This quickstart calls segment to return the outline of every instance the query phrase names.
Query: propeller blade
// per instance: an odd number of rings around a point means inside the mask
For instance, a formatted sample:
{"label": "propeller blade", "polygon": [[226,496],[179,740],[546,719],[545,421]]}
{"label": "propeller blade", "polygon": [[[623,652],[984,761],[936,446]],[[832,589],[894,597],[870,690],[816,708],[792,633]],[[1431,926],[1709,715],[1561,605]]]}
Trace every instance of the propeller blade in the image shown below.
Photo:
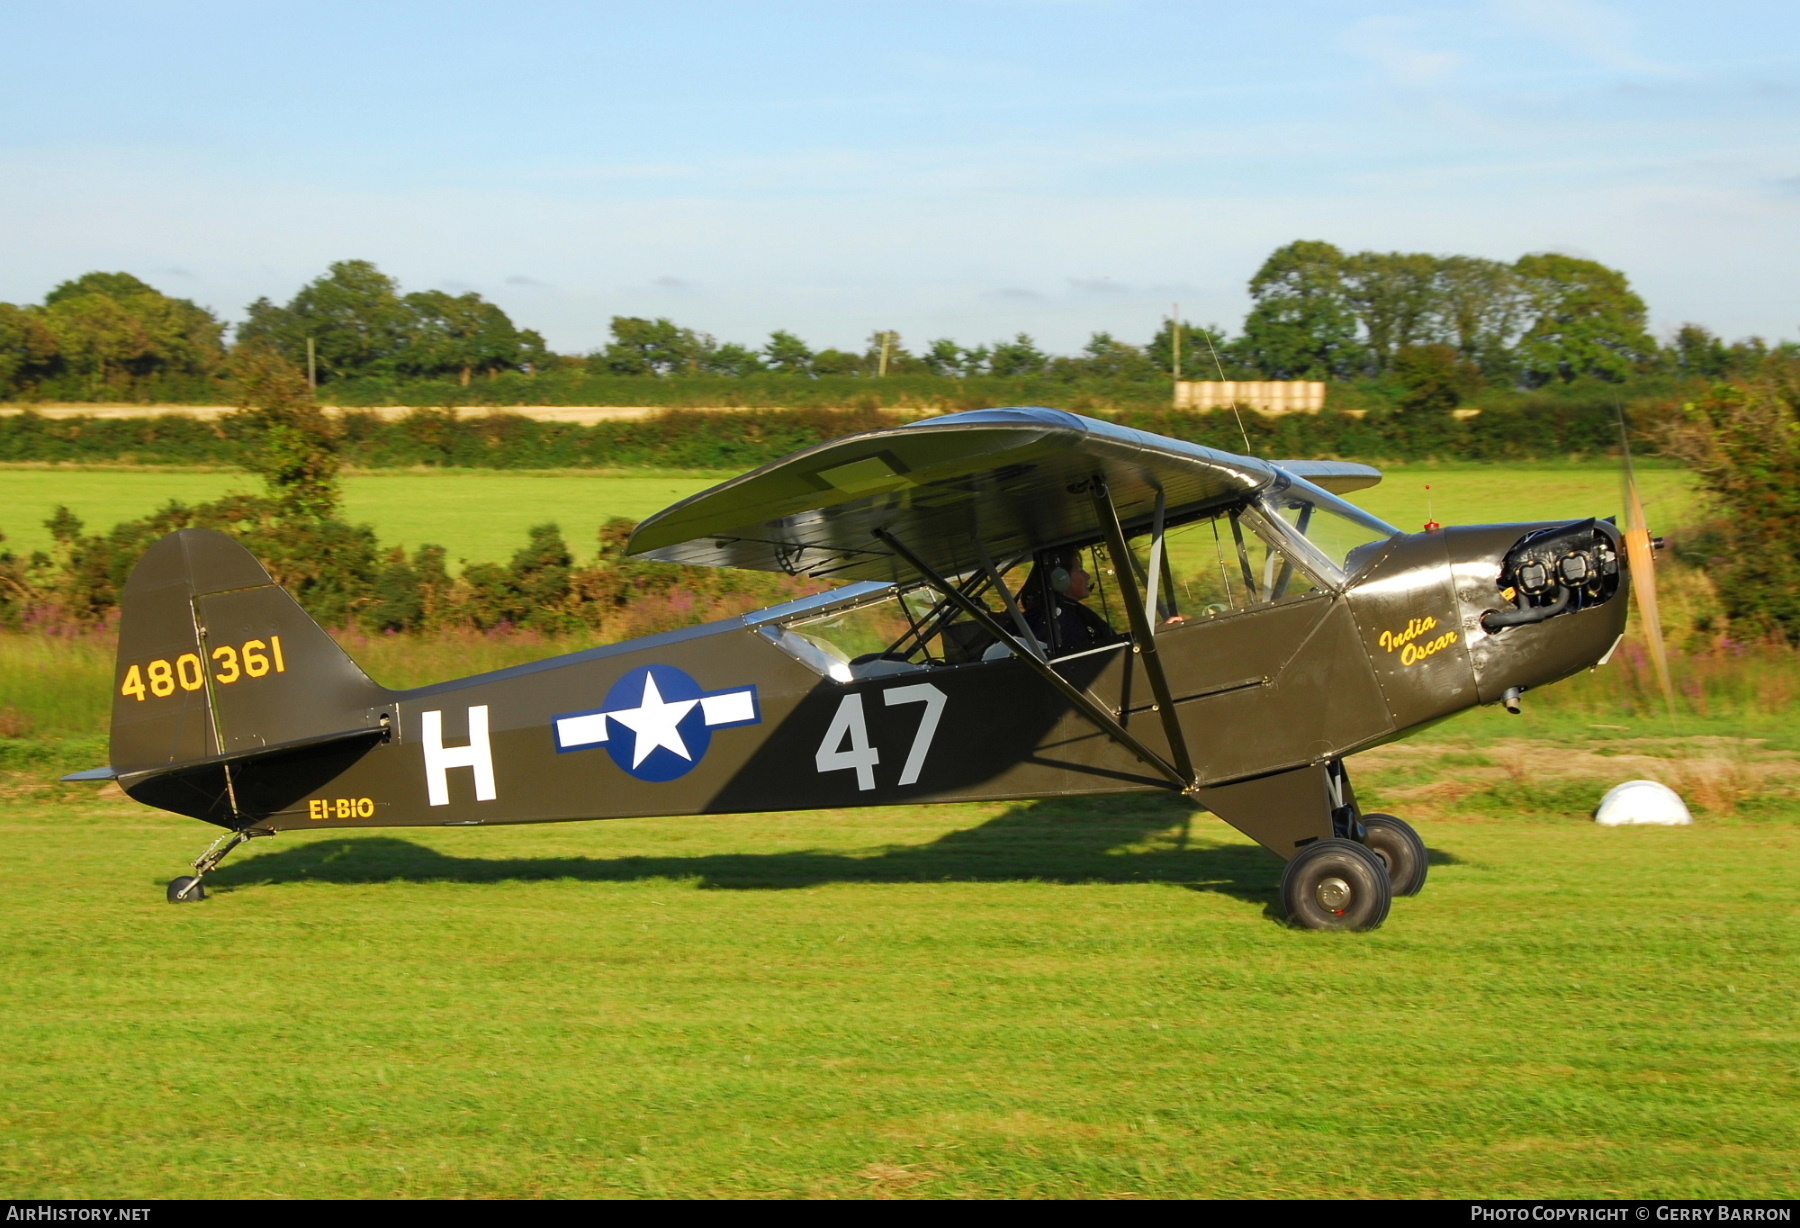
{"label": "propeller blade", "polygon": [[1675,713],[1675,699],[1659,614],[1654,569],[1654,548],[1628,452],[1624,472],[1626,508],[1624,535],[1632,590],[1637,602],[1647,646],[1660,690],[1671,714]]}

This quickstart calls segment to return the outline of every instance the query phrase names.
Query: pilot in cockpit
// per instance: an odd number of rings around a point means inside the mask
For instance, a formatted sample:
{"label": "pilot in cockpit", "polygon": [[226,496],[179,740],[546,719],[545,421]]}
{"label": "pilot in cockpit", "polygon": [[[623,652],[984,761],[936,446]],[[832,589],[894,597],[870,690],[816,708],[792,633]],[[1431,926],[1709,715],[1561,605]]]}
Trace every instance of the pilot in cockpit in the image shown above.
{"label": "pilot in cockpit", "polygon": [[[1027,624],[1038,639],[1048,647],[1052,656],[1076,652],[1116,642],[1122,638],[1101,615],[1082,603],[1093,593],[1093,578],[1082,566],[1079,551],[1069,550],[1042,554],[1022,590],[1020,604]],[[1045,617],[1046,604],[1050,610],[1050,618]]]}

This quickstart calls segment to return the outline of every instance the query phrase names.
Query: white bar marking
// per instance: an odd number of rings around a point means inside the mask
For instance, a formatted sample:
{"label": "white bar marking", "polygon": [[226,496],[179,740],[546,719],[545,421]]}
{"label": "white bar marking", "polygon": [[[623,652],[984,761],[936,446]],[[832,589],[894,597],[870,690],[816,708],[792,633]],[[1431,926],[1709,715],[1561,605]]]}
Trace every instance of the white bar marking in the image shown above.
{"label": "white bar marking", "polygon": [[603,712],[560,718],[556,720],[558,745],[561,750],[608,742],[607,717]]}
{"label": "white bar marking", "polygon": [[705,725],[710,726],[754,722],[757,718],[753,692],[749,689],[704,696],[701,700]]}

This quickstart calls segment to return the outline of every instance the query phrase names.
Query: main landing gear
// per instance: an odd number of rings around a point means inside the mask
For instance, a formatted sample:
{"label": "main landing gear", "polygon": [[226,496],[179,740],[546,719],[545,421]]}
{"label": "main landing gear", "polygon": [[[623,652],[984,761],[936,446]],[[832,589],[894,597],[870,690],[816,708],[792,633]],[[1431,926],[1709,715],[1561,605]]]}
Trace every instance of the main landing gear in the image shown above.
{"label": "main landing gear", "polygon": [[1385,865],[1371,849],[1351,839],[1335,837],[1308,844],[1287,862],[1281,884],[1281,896],[1290,921],[1301,928],[1324,930],[1371,930],[1387,919],[1393,892]]}
{"label": "main landing gear", "polygon": [[1422,839],[1411,826],[1393,815],[1375,813],[1362,815],[1361,822],[1365,831],[1364,844],[1381,859],[1388,873],[1394,896],[1416,896],[1425,886],[1428,868],[1427,850]]}
{"label": "main landing gear", "polygon": [[1386,920],[1393,897],[1418,895],[1425,884],[1428,867],[1427,849],[1414,828],[1392,814],[1360,812],[1341,761],[1327,767],[1326,782],[1330,796],[1332,837],[1307,841],[1288,861],[1281,882],[1281,899],[1291,922],[1301,928],[1328,930],[1371,930]]}
{"label": "main landing gear", "polygon": [[168,884],[167,898],[170,903],[192,902],[208,898],[202,878],[219,864],[233,849],[253,838],[274,835],[272,831],[255,828],[245,828],[227,833],[214,842],[193,864],[195,874],[178,876]]}

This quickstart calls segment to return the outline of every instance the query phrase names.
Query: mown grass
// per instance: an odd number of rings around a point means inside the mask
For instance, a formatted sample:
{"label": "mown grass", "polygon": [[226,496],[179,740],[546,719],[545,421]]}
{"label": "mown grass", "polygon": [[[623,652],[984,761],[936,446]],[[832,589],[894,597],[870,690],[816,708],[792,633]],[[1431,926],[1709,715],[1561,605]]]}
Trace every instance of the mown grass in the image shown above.
{"label": "mown grass", "polygon": [[[525,542],[529,526],[557,522],[580,561],[593,557],[596,527],[614,515],[639,520],[731,474],[608,474],[471,470],[357,473],[344,477],[344,513],[349,520],[374,524],[383,543],[413,548],[428,541],[445,546],[453,560],[504,561]],[[1474,523],[1615,514],[1620,503],[1617,467],[1598,462],[1562,465],[1392,466],[1381,485],[1353,495],[1353,500],[1400,527],[1415,532],[1431,515],[1444,524]],[[253,477],[232,471],[141,468],[0,467],[0,530],[15,553],[48,549],[52,541],[43,523],[59,503],[71,506],[93,532],[150,512],[172,498],[192,503],[259,488]],[[1681,469],[1647,465],[1640,475],[1649,514],[1660,530],[1689,518],[1696,502],[1690,477]]]}
{"label": "mown grass", "polygon": [[160,887],[204,836],[199,825],[74,791],[0,806],[9,859],[0,963],[0,1186],[13,1196],[1340,1196],[1792,1197],[1800,1164],[1800,1056],[1790,975],[1800,952],[1793,805],[1772,822],[1711,818],[1688,830],[1601,830],[1571,812],[1417,814],[1434,852],[1431,884],[1372,935],[1288,931],[1274,920],[1278,862],[1212,821],[1160,800],[893,809],[530,828],[279,837],[228,861],[205,904],[169,908]]}
{"label": "mown grass", "polygon": [[[160,896],[212,830],[50,778],[104,761],[104,738],[77,723],[65,734],[0,740],[0,827],[11,870],[0,890],[0,1186],[13,1196],[1182,1196],[1793,1196],[1800,1162],[1800,1036],[1790,981],[1800,950],[1800,736],[1788,712],[1592,713],[1554,688],[1530,695],[1522,718],[1487,709],[1351,761],[1364,803],[1416,821],[1433,849],[1432,882],[1373,935],[1301,934],[1279,924],[1276,860],[1211,819],[1163,798],[930,807],[496,829],[287,834],[235,854],[204,904],[171,909]],[[1645,774],[1683,787],[1699,818],[1688,830],[1599,830],[1586,813],[1606,785]],[[375,642],[423,674],[476,666],[470,646]],[[104,670],[102,642],[34,649]],[[548,647],[493,641],[495,653]]]}
{"label": "mown grass", "polygon": [[[558,523],[578,561],[592,560],[598,526],[614,515],[639,520],[729,475],[543,473],[500,471],[409,472],[350,474],[342,479],[346,519],[374,524],[383,544],[413,547],[429,542],[446,546],[452,560],[505,561],[525,543],[529,527],[548,522]],[[8,547],[18,553],[50,549],[51,539],[43,524],[59,503],[72,507],[91,533],[148,513],[172,499],[196,504],[235,491],[257,491],[261,484],[250,475],[224,470],[21,468],[0,468],[0,525]]]}
{"label": "mown grass", "polygon": [[[1622,506],[1620,471],[1618,464],[1599,461],[1558,465],[1422,464],[1387,466],[1382,483],[1346,497],[1405,531],[1418,532],[1429,518],[1446,525],[1605,517],[1619,514]],[[1692,522],[1701,506],[1690,472],[1664,463],[1654,462],[1638,466],[1637,476],[1648,519],[1658,533]]]}

